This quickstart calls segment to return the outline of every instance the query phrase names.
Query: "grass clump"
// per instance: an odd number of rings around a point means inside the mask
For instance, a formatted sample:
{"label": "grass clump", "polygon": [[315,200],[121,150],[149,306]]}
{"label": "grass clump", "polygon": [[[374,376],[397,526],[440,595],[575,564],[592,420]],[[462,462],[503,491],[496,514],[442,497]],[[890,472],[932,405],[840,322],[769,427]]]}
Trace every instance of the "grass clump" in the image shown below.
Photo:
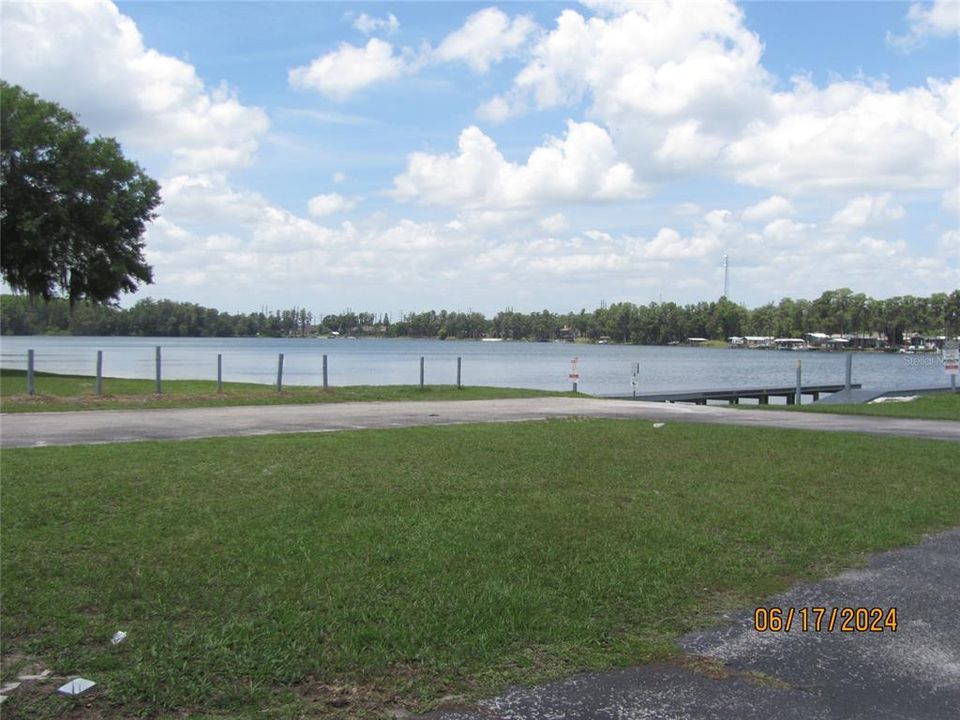
{"label": "grass clump", "polygon": [[[83,709],[89,716],[359,717],[428,709],[444,696],[488,694],[504,685],[669,657],[675,636],[710,623],[724,610],[753,603],[793,582],[857,564],[869,552],[917,541],[921,533],[960,524],[960,486],[954,480],[960,445],[944,442],[778,430],[601,420],[580,420],[13,450],[3,450],[2,642],[6,656],[33,658],[61,676],[84,675],[100,684]],[[66,702],[48,686],[44,692],[13,693],[3,709],[19,716],[59,717]],[[130,633],[127,642],[113,647],[108,640],[118,628]]]}

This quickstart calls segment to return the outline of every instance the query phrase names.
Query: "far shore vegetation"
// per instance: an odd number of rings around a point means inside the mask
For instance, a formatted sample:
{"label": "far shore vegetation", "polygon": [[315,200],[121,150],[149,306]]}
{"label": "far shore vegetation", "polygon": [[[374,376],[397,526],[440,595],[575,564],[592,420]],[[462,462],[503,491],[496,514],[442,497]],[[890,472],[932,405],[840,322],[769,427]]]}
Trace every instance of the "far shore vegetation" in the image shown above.
{"label": "far shore vegetation", "polygon": [[[721,622],[722,612],[754,606],[791,585],[862,564],[868,553],[918,542],[922,535],[960,525],[960,443],[835,433],[584,419],[578,420],[4,450],[2,503],[3,683],[25,672],[53,671],[49,679],[22,684],[4,703],[4,717],[69,717],[346,718],[397,717],[438,707],[453,708],[511,686],[588,671],[677,659],[676,637]],[[63,679],[79,676],[98,682],[90,693],[72,700],[55,694]],[[109,640],[120,629],[127,640],[115,646]]]}
{"label": "far shore vegetation", "polygon": [[724,343],[728,338],[746,336],[801,337],[806,333],[840,334],[885,340],[873,344],[900,347],[910,332],[934,337],[960,332],[960,290],[923,297],[903,296],[879,300],[844,288],[826,291],[814,300],[786,298],[751,310],[724,297],[716,301],[682,305],[670,301],[640,305],[623,301],[589,311],[558,313],[547,311],[524,313],[506,309],[489,318],[478,312],[437,311],[411,312],[395,318],[386,313],[363,312],[315,313],[302,307],[233,314],[185,302],[145,299],[126,309],[85,302],[76,303],[71,311],[67,300],[35,301],[20,295],[3,295],[0,299],[0,325],[4,334],[21,335],[62,334],[93,336],[214,337],[307,337],[324,335],[453,339],[497,338],[510,340],[607,342],[658,345],[683,342],[692,337]]}
{"label": "far shore vegetation", "polygon": [[555,396],[582,397],[582,394],[531,389],[444,385],[404,385],[321,387],[284,385],[279,393],[274,385],[224,382],[220,393],[215,381],[193,380],[163,380],[161,395],[155,394],[155,380],[115,378],[103,378],[101,396],[95,395],[95,377],[35,372],[35,396],[26,395],[26,371],[3,369],[0,373],[0,412],[24,412],[174,408],[331,403],[445,400],[480,400]]}

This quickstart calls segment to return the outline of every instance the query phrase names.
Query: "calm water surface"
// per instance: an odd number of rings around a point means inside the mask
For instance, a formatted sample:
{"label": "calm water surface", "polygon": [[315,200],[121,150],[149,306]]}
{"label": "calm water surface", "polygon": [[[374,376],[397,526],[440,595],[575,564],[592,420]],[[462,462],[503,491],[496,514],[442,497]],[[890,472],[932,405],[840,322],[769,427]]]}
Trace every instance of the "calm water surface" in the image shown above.
{"label": "calm water surface", "polygon": [[[223,354],[224,381],[275,383],[278,353],[284,353],[284,383],[292,385],[318,385],[322,383],[322,355],[328,355],[330,385],[359,385],[418,384],[420,356],[425,357],[425,379],[428,384],[453,384],[456,379],[456,357],[463,357],[463,384],[560,390],[570,388],[571,359],[579,357],[580,391],[592,394],[631,393],[632,363],[640,362],[640,392],[794,384],[797,359],[802,360],[804,384],[844,382],[844,357],[843,353],[768,351],[674,347],[548,343],[375,339],[163,338],[30,336],[0,338],[0,362],[3,368],[25,369],[28,348],[34,350],[37,371],[95,375],[96,350],[103,350],[105,377],[154,378],[155,345],[161,346],[164,379],[215,379],[217,354]],[[890,388],[948,387],[950,382],[937,356],[876,353],[854,353],[853,380],[865,387]]]}

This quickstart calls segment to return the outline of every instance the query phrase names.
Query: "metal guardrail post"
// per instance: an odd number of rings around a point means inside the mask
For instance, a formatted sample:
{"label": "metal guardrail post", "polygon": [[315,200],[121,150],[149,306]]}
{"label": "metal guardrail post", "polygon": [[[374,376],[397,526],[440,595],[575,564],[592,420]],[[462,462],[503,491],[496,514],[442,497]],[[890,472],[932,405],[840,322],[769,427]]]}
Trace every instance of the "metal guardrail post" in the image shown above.
{"label": "metal guardrail post", "polygon": [[27,354],[27,394],[31,396],[35,394],[34,363],[34,349],[28,349]]}
{"label": "metal guardrail post", "polygon": [[162,370],[161,347],[156,345],[155,352],[156,379],[155,386],[155,391],[158,395],[162,394]]}
{"label": "metal guardrail post", "polygon": [[796,381],[795,404],[800,405],[802,401],[802,364],[800,360],[797,360],[796,369]]}

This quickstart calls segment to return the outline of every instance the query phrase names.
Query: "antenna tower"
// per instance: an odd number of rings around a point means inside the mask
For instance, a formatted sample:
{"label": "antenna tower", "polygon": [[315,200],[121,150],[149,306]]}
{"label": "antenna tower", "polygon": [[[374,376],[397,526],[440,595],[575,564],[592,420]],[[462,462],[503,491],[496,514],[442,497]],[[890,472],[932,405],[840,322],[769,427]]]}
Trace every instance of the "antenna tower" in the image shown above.
{"label": "antenna tower", "polygon": [[725,299],[729,299],[729,264],[728,255],[724,253],[723,257],[724,279],[724,289],[723,296]]}

